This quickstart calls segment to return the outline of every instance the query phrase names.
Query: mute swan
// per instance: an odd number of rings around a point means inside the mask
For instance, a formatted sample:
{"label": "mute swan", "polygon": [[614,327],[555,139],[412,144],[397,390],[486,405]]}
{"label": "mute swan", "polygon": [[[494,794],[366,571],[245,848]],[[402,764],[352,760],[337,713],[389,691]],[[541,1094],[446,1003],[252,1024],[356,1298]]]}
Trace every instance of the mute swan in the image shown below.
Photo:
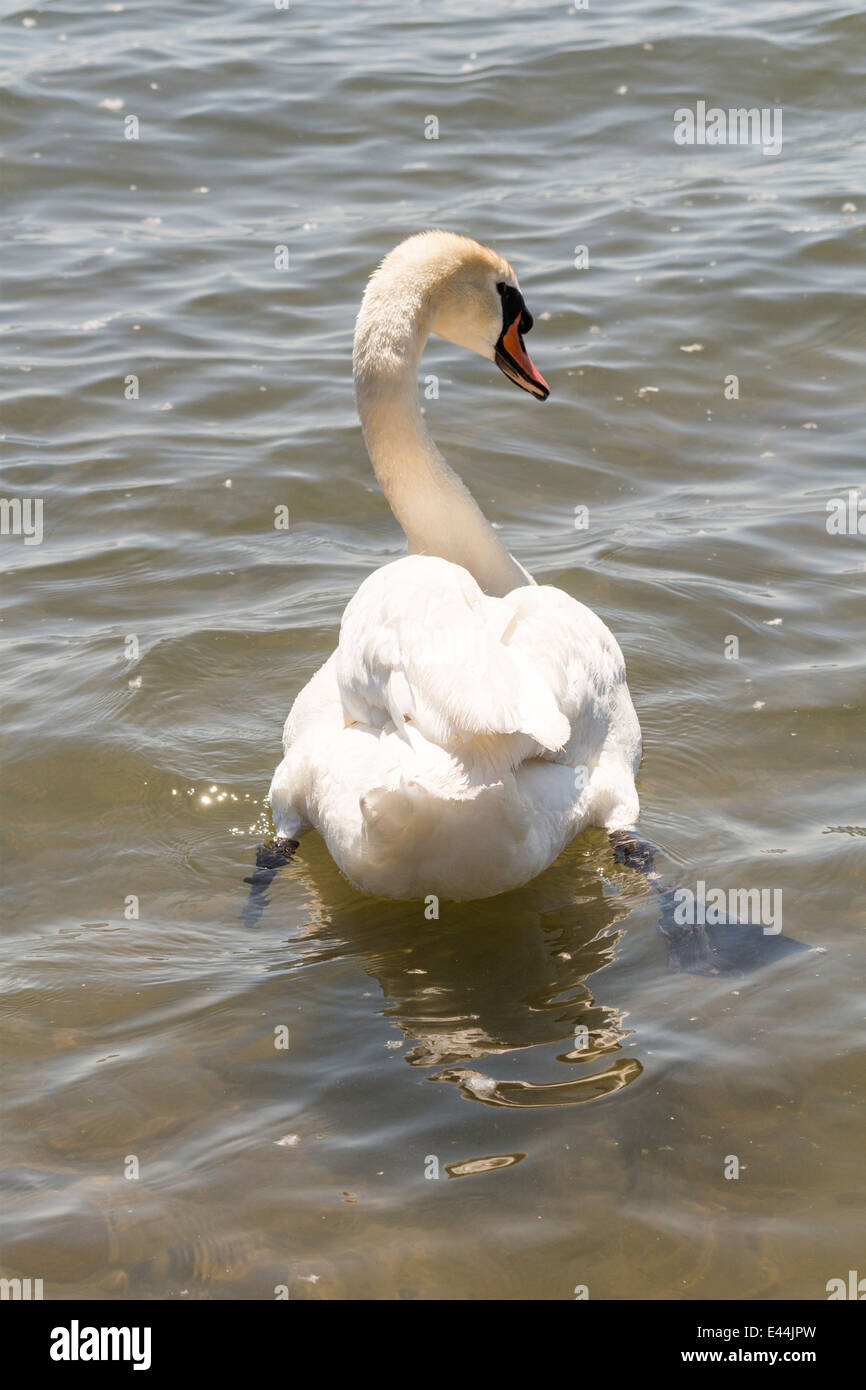
{"label": "mute swan", "polygon": [[590,824],[621,833],[638,819],[635,779],[642,742],[618,644],[603,622],[588,608],[555,587],[539,586],[503,545],[465,486],[436,449],[423,420],[417,397],[417,370],[431,332],[495,362],[509,379],[541,401],[550,391],[523,346],[532,322],[510,263],[478,242],[448,232],[429,231],[408,238],[386,257],[367,285],[354,333],[354,374],[358,412],[375,474],[407,538],[409,554],[369,575],[344,611],[337,650],[297,696],[284,727],[284,755],[268,792],[277,836],[258,863],[274,867],[288,860],[301,833],[315,827],[342,873],[362,892],[393,898],[481,899],[520,886],[548,867],[575,835]]}

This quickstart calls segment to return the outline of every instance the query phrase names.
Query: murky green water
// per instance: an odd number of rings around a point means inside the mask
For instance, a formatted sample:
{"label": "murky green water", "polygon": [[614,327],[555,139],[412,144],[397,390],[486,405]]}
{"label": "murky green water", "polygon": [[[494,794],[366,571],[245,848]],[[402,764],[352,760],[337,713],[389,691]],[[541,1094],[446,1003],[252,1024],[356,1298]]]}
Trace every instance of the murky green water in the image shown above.
{"label": "murky green water", "polygon": [[[44,499],[42,544],[3,535],[4,903],[3,1273],[44,1278],[46,1296],[271,1298],[285,1284],[292,1298],[570,1298],[580,1284],[595,1298],[824,1297],[826,1281],[862,1264],[863,943],[866,830],[863,620],[866,534],[828,532],[828,499],[866,496],[861,425],[866,343],[863,264],[865,19],[858,6],[758,0],[748,5],[567,4],[403,4],[129,3],[89,7],[62,0],[48,8],[2,7],[3,498]],[[438,343],[424,361],[442,385],[427,414],[437,440],[523,563],[597,609],[621,640],[645,737],[641,823],[674,881],[782,891],[785,934],[816,948],[739,979],[671,973],[643,880],[614,864],[598,831],[576,842],[549,873],[517,893],[425,920],[422,905],[365,900],[341,880],[321,844],[308,837],[254,929],[239,920],[283,720],[293,696],[332,649],[342,609],[366,573],[401,553],[401,536],[373,482],[354,415],[350,371],[352,324],[366,275],[401,237],[431,224],[473,234],[512,259],[537,322],[532,352],[553,393],[541,410],[485,363]],[[784,109],[784,148],[676,146],[671,113],[696,101]]]}

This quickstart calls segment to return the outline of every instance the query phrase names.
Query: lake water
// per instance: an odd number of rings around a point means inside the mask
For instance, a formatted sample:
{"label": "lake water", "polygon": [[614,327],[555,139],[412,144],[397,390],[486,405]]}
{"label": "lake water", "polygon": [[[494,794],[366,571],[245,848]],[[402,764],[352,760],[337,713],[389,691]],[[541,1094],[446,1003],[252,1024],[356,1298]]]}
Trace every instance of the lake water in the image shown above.
{"label": "lake water", "polygon": [[[504,3],[257,2],[2,5],[3,499],[43,499],[43,540],[3,534],[4,910],[3,1274],[43,1278],[46,1297],[291,1298],[571,1299],[580,1285],[594,1298],[824,1298],[827,1280],[864,1267],[862,1165],[866,699],[863,417],[866,19],[859,5],[758,0],[735,5]],[[377,489],[355,420],[350,335],[366,276],[394,243],[426,226],[450,227],[493,245],[514,263],[536,324],[531,350],[553,393],[542,409],[483,361],[437,342],[424,358],[440,396],[425,403],[433,435],[523,564],[597,609],[621,642],[644,735],[641,824],[671,882],[781,892],[785,934],[811,947],[742,977],[672,972],[644,879],[614,863],[602,832],[589,832],[524,890],[425,920],[423,905],[365,899],[343,881],[313,835],[276,881],[254,926],[240,919],[284,717],[296,693],[334,647],[341,611],[366,574],[402,553],[402,536]],[[698,103],[783,110],[783,147],[677,145],[672,113]],[[828,528],[830,499],[844,499],[847,521]]]}

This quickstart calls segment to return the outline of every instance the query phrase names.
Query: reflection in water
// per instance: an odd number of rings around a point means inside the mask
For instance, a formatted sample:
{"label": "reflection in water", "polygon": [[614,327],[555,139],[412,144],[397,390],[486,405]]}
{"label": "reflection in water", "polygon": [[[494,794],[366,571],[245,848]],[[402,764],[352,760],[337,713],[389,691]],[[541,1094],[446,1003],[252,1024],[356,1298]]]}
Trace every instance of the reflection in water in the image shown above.
{"label": "reflection in water", "polygon": [[[289,1157],[328,1137],[328,1119],[305,1124],[285,1102],[286,1077],[260,1019],[282,1018],[287,987],[315,967],[355,962],[382,990],[381,1014],[398,1028],[408,1044],[403,1060],[441,1087],[446,1082],[454,1097],[477,1102],[472,1112],[511,1111],[507,1137],[458,1127],[447,1142],[461,1145],[441,1167],[448,1178],[491,1176],[504,1189],[530,1151],[515,1112],[569,1108],[614,1095],[642,1075],[626,1013],[611,999],[617,975],[603,973],[621,953],[625,920],[648,889],[643,877],[615,867],[604,835],[592,832],[573,845],[546,874],[512,894],[478,903],[440,903],[438,921],[426,918],[424,905],[364,898],[341,878],[325,850],[313,837],[259,897],[264,982],[255,992],[253,1033],[223,1023],[240,1008],[233,983],[228,987],[229,1013],[198,1003],[181,1016],[196,1040],[193,1048],[179,1044],[184,1061],[167,1107],[165,1075],[122,1065],[109,1071],[104,1059],[119,1056],[113,1018],[93,1041],[93,1060],[32,1127],[60,1163],[54,1170],[18,1166],[4,1175],[10,1195],[4,1257],[23,1276],[48,1271],[55,1282],[111,1297],[172,1288],[186,1297],[274,1287],[285,1279],[285,1252],[275,1231],[294,1248],[300,1227],[322,1270],[320,1198],[336,1194],[346,1210],[372,1207],[363,1169],[347,1189],[342,1143],[317,1159],[305,1152],[302,1182],[318,1194],[308,1205],[297,1197],[294,1166],[275,1176],[264,1150]],[[587,1139],[590,1165],[615,1159],[631,1196],[643,1165],[644,1131],[632,1125],[627,1107],[605,1127],[614,1148],[598,1148],[584,1122],[562,1136],[561,1154],[579,1153],[578,1133]],[[252,1195],[264,1173],[266,1212],[258,1219],[255,1195],[239,1201],[232,1176],[203,1203],[198,1183],[228,1163],[227,1155],[239,1144]],[[643,959],[647,985],[672,967],[686,968],[682,939],[661,933]],[[442,1152],[443,1127],[416,1116],[411,1122],[420,1173],[424,1154]],[[287,952],[278,891],[289,878],[295,910],[299,893],[307,898]],[[215,1156],[190,1122],[208,1093],[223,1097],[209,1112],[207,1135],[216,1126],[221,1137]],[[146,1154],[146,1182],[127,1183],[119,1170],[121,1157]],[[785,940],[746,933],[729,938],[778,951]],[[265,1117],[241,1103],[251,1078]],[[53,1033],[55,1046],[84,1045],[85,1036]],[[229,931],[235,945],[253,939],[234,918]],[[703,940],[692,942],[695,968],[707,968]],[[361,1236],[333,1227],[338,1246]],[[602,866],[617,876],[613,889],[601,875]],[[95,1162],[103,1173],[81,1173]]]}
{"label": "reflection in water", "polygon": [[[617,924],[628,915],[631,906],[620,897],[605,896],[604,885],[588,849],[572,846],[546,874],[513,893],[476,903],[441,903],[439,920],[427,920],[423,902],[407,904],[363,897],[344,882],[326,856],[295,860],[288,870],[310,894],[312,912],[302,952],[306,962],[353,955],[378,983],[387,1001],[382,1014],[396,1023],[412,1046],[405,1059],[413,1067],[445,1067],[430,1078],[458,1085],[462,1096],[490,1105],[533,1107],[582,1103],[621,1088],[642,1072],[638,1060],[616,1056],[629,1032],[613,1005],[597,1002],[586,981],[614,958],[622,934]],[[551,1083],[510,1076],[504,1083],[456,1064],[552,1044],[564,1045],[555,1060],[584,1074]]]}
{"label": "reflection in water", "polygon": [[514,1153],[501,1155],[492,1155],[445,1165],[446,1170],[451,1178],[473,1175],[489,1172],[501,1168],[509,1167],[521,1161],[527,1156],[523,1153]]}
{"label": "reflection in water", "polygon": [[[412,1066],[445,1068],[430,1078],[457,1085],[463,1097],[493,1106],[532,1108],[581,1104],[618,1091],[642,1074],[637,1058],[618,1056],[628,1035],[621,1011],[595,1000],[586,980],[614,959],[623,932],[616,926],[632,909],[620,896],[607,896],[596,864],[608,848],[606,835],[596,831],[572,845],[551,869],[519,890],[477,903],[442,903],[436,920],[427,919],[424,903],[407,904],[363,897],[341,879],[327,856],[290,862],[313,902],[305,955],[324,960],[336,953],[357,956],[391,1002],[382,1012],[396,1023],[413,1046],[405,1058]],[[765,936],[761,927],[727,920],[716,926],[679,924],[675,915],[675,889],[653,870],[653,847],[636,840],[630,859],[654,892],[661,914],[656,928],[671,970],[711,975],[742,975],[804,948],[784,935]],[[556,1056],[557,1063],[581,1067],[580,1076],[546,1082],[510,1077],[502,1082],[459,1063],[568,1040],[571,1046]],[[249,899],[256,922],[267,908],[276,866],[270,865],[264,878],[260,858]]]}
{"label": "reflection in water", "polygon": [[470,1070],[455,1068],[440,1072],[434,1079],[456,1083],[466,1098],[477,1100],[489,1105],[515,1107],[522,1106],[535,1107],[557,1105],[573,1105],[607,1095],[624,1086],[641,1074],[643,1066],[634,1058],[624,1058],[616,1060],[601,1072],[561,1083],[541,1084],[514,1080],[495,1082]]}

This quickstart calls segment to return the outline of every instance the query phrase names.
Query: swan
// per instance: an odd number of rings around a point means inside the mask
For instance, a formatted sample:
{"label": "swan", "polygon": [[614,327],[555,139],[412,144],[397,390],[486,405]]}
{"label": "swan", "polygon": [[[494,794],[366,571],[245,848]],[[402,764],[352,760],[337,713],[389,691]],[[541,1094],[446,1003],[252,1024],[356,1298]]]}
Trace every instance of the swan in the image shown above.
{"label": "swan", "polygon": [[534,324],[509,261],[474,240],[445,231],[426,231],[408,238],[388,254],[367,284],[355,328],[353,364],[357,407],[367,448],[378,481],[407,538],[409,554],[366,577],[343,613],[337,649],[297,696],[284,726],[284,757],[275,771],[268,795],[276,834],[259,863],[276,866],[289,860],[303,832],[317,830],[344,876],[363,893],[395,898],[481,899],[518,887],[544,871],[583,828],[598,825],[623,838],[640,813],[635,781],[641,754],[641,736],[619,644],[592,610],[556,587],[537,584],[503,544],[462,481],[443,459],[426,428],[417,396],[417,370],[427,338],[432,333],[497,363],[506,377],[540,401],[550,390],[525,350],[524,337]]}

